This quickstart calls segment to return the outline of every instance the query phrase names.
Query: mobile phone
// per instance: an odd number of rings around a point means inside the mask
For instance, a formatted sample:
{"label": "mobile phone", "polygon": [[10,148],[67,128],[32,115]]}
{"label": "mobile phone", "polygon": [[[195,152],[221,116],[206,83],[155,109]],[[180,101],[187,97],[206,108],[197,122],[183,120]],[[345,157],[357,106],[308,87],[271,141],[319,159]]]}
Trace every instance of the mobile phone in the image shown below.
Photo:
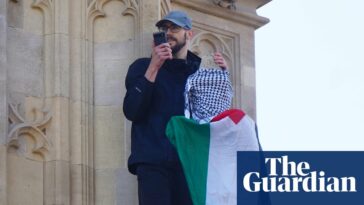
{"label": "mobile phone", "polygon": [[167,41],[166,33],[164,32],[157,32],[153,33],[154,42],[156,46],[157,46],[163,43],[166,43]]}

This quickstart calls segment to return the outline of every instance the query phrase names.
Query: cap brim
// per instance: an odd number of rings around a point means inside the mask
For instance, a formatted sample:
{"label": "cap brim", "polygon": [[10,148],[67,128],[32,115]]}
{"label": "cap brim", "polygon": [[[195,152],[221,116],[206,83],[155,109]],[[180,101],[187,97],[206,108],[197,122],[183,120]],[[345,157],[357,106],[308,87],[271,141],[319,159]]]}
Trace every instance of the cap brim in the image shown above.
{"label": "cap brim", "polygon": [[157,22],[156,25],[158,27],[160,27],[163,23],[167,22],[171,22],[181,27],[185,28],[185,25],[180,23],[180,22],[177,21],[173,19],[172,19],[167,18],[163,19]]}

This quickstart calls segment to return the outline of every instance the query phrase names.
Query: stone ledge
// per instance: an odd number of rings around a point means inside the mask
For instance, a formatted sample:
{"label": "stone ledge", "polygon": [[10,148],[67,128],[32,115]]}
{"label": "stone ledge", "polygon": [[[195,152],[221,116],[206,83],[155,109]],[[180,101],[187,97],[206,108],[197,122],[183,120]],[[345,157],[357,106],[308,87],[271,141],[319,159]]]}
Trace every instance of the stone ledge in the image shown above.
{"label": "stone ledge", "polygon": [[202,2],[197,0],[183,1],[185,0],[172,0],[171,2],[203,13],[214,16],[232,21],[252,27],[256,29],[268,23],[269,19],[264,17],[258,16],[256,13],[255,9],[265,4],[266,2],[258,4],[254,10],[252,9],[247,9],[246,11],[242,11],[238,12],[233,10],[230,10],[216,6],[214,6],[214,4],[206,2]]}

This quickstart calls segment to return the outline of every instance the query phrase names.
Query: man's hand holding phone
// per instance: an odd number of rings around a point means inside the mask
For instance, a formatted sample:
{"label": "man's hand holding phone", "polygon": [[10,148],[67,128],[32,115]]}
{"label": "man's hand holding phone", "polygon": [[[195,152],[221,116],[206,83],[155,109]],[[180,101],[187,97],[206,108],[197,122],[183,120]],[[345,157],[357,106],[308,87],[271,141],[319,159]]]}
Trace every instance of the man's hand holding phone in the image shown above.
{"label": "man's hand holding phone", "polygon": [[[145,76],[150,82],[154,82],[158,72],[161,67],[165,61],[165,60],[173,58],[172,53],[170,46],[167,42],[166,38],[162,36],[162,38],[160,38],[154,34],[154,42],[152,54],[151,61],[147,70],[145,74]],[[160,45],[155,45],[158,44]]]}
{"label": "man's hand holding phone", "polygon": [[161,44],[153,47],[152,57],[151,62],[151,66],[152,64],[154,68],[159,70],[159,69],[167,59],[171,59],[173,58],[172,53],[172,51],[169,44],[167,43],[163,43]]}
{"label": "man's hand holding phone", "polygon": [[154,68],[159,70],[159,69],[163,64],[166,59],[172,59],[172,51],[169,44],[167,42],[167,37],[165,32],[156,32],[154,33],[153,34],[154,46],[153,48],[151,64],[153,64]]}

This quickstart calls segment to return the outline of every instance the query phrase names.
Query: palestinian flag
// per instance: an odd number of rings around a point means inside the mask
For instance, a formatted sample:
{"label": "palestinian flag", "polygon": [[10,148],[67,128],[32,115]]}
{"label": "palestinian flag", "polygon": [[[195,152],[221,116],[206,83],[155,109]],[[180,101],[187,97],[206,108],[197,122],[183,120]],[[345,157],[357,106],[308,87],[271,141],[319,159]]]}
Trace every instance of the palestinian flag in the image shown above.
{"label": "palestinian flag", "polygon": [[182,164],[194,205],[237,205],[237,151],[259,151],[259,146],[254,121],[242,111],[234,109],[226,111],[214,118],[210,123],[200,124],[193,120],[180,116],[172,117],[167,126],[166,134],[170,141],[176,148]]}

